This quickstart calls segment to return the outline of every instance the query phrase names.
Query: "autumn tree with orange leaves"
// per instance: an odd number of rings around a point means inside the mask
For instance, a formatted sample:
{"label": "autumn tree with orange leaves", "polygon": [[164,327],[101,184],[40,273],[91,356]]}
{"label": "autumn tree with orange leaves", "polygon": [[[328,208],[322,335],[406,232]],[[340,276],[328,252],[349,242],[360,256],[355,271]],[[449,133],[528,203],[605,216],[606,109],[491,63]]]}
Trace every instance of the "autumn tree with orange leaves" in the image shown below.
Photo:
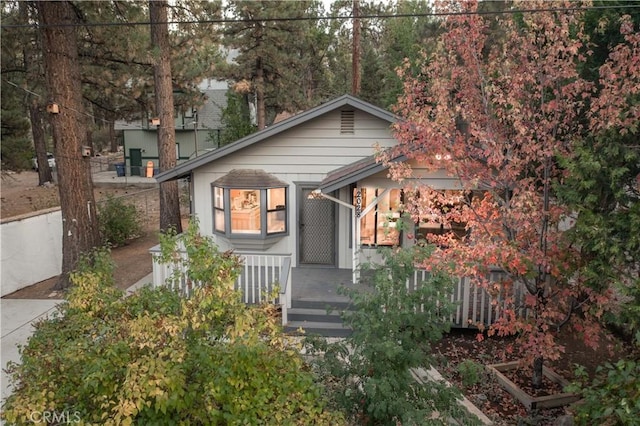
{"label": "autumn tree with orange leaves", "polygon": [[[565,234],[571,223],[571,211],[559,202],[555,192],[568,172],[559,165],[559,158],[571,158],[575,141],[590,133],[613,129],[618,132],[637,131],[639,108],[630,104],[630,95],[638,94],[638,35],[625,22],[621,30],[627,34],[626,44],[620,46],[603,67],[603,81],[596,85],[581,78],[579,71],[588,54],[588,38],[583,30],[579,11],[536,11],[487,17],[471,13],[448,16],[443,24],[446,30],[438,41],[436,50],[425,55],[424,63],[418,75],[403,74],[404,92],[395,109],[400,118],[394,128],[399,143],[395,150],[381,155],[383,162],[402,154],[430,170],[444,170],[459,181],[461,192],[443,192],[424,186],[405,187],[406,210],[416,222],[426,216],[436,217],[445,226],[464,224],[465,234],[430,235],[429,240],[437,244],[441,265],[453,265],[451,272],[471,279],[501,301],[496,307],[500,317],[487,331],[489,335],[517,335],[516,347],[523,360],[532,363],[532,386],[541,387],[543,361],[559,358],[564,350],[556,335],[562,327],[570,327],[592,346],[597,346],[600,320],[610,296],[607,286],[594,287],[587,285],[578,272],[579,248],[571,245]],[[399,182],[412,175],[409,164],[388,162],[392,176]],[[451,2],[438,4],[439,9],[473,12],[478,5],[473,2]],[[512,5],[514,9],[548,9],[549,3],[529,1]],[[504,278],[499,282],[490,282],[486,278],[493,269],[502,269]],[[491,20],[499,20],[499,32],[489,30]],[[524,290],[522,298],[513,296],[516,287]]]}

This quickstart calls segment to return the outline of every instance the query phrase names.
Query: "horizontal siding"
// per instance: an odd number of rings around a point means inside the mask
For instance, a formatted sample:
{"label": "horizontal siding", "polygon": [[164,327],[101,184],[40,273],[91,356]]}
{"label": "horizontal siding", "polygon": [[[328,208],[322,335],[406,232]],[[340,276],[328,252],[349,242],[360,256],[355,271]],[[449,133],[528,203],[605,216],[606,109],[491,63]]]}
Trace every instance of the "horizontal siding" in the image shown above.
{"label": "horizontal siding", "polygon": [[[387,146],[395,145],[396,141],[392,138],[388,122],[361,112],[356,113],[356,124],[354,134],[341,135],[339,131],[340,123],[340,115],[338,111],[315,119],[215,161],[213,164],[200,168],[204,171],[229,171],[236,168],[258,168],[270,173],[299,173],[303,167],[305,172],[324,175],[329,172],[374,154],[376,145]],[[321,176],[318,181],[325,177]]]}

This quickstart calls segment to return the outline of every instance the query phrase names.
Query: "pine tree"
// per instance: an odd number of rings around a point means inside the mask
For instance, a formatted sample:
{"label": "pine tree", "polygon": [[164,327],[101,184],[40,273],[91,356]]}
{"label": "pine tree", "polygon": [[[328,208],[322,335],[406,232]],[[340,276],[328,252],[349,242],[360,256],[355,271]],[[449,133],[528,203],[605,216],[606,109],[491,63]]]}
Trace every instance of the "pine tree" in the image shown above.
{"label": "pine tree", "polygon": [[[163,1],[150,1],[149,6],[151,29],[151,38],[156,54],[154,68],[154,73],[156,109],[161,123],[157,128],[159,163],[160,171],[165,171],[175,167],[177,163],[174,120],[173,85],[172,85],[167,12],[167,3]],[[179,200],[179,190],[177,180],[160,183],[160,229],[165,232],[173,227],[179,234],[182,230]]]}
{"label": "pine tree", "polygon": [[100,244],[100,240],[89,159],[82,156],[82,148],[86,141],[85,117],[81,93],[77,88],[77,83],[80,79],[80,68],[75,30],[77,22],[72,4],[67,1],[57,3],[41,0],[37,5],[40,30],[42,35],[42,52],[49,99],[57,106],[59,112],[48,114],[52,130],[57,168],[63,228],[63,244],[62,274],[57,288],[65,288],[70,285],[69,273],[74,270],[82,255]]}
{"label": "pine tree", "polygon": [[[271,1],[267,2],[255,1],[233,1],[227,3],[227,12],[239,22],[227,24],[224,29],[224,42],[227,47],[238,51],[238,57],[222,71],[227,78],[244,84],[255,98],[258,131],[262,129],[281,111],[297,112],[303,110],[314,104],[315,72],[322,69],[319,60],[314,60],[324,54],[324,47],[312,44],[327,41],[318,31],[311,32],[310,27],[313,21],[295,20],[312,14],[318,7],[318,2],[306,1]],[[272,18],[291,18],[291,21],[276,21]]]}

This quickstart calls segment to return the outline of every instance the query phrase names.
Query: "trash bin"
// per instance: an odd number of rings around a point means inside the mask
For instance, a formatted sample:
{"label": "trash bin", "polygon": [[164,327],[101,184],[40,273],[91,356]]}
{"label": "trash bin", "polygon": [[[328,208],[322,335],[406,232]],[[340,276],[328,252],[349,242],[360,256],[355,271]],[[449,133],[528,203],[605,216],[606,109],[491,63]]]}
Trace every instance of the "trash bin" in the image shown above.
{"label": "trash bin", "polygon": [[117,163],[115,164],[116,172],[118,177],[122,177],[125,176],[125,163]]}

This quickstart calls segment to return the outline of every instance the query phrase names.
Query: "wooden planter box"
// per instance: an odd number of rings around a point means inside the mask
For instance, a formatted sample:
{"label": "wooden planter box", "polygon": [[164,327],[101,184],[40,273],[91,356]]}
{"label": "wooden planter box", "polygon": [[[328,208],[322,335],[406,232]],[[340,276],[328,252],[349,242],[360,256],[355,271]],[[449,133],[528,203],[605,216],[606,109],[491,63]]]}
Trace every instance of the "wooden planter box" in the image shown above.
{"label": "wooden planter box", "polygon": [[[579,400],[579,396],[572,393],[561,393],[538,397],[534,397],[528,394],[521,389],[512,381],[505,376],[502,372],[517,369],[519,365],[518,361],[489,365],[486,367],[497,379],[500,384],[513,396],[517,399],[526,407],[530,410],[538,408],[552,408],[567,405]],[[543,366],[543,375],[550,380],[561,385],[563,388],[569,384],[569,382],[550,369]]]}

